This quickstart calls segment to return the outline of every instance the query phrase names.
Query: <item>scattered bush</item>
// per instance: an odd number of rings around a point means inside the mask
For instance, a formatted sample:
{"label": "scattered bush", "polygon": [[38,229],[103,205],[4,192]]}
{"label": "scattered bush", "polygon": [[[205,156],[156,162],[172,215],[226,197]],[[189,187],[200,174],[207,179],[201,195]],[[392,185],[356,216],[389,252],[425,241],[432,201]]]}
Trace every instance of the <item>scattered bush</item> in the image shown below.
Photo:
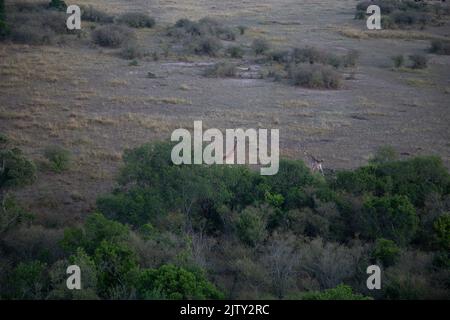
{"label": "scattered bush", "polygon": [[261,39],[256,39],[253,41],[251,46],[253,50],[256,55],[261,55],[265,53],[270,49],[270,45],[268,41],[264,39],[260,38]]}
{"label": "scattered bush", "polygon": [[292,67],[289,71],[289,77],[293,84],[299,86],[309,88],[313,88],[320,89],[318,88],[329,89],[338,89],[341,85],[342,76],[330,67],[317,64],[302,64]]}
{"label": "scattered bush", "polygon": [[97,28],[93,31],[92,36],[94,43],[104,47],[110,47],[114,48],[119,47],[131,40],[135,38],[134,34],[131,30],[126,27],[121,26],[117,25],[104,25],[106,26],[101,26]]}
{"label": "scattered bush", "polygon": [[69,169],[71,161],[71,156],[70,151],[58,146],[53,146],[45,149],[44,154],[45,158],[49,161],[50,168],[56,172],[61,172]]}
{"label": "scattered bush", "polygon": [[79,9],[81,9],[81,15],[82,21],[89,21],[99,23],[111,23],[114,21],[114,17],[105,12],[102,11],[97,9],[91,5],[87,6],[83,6]]}
{"label": "scattered bush", "polygon": [[310,292],[302,294],[301,297],[302,300],[371,300],[372,298],[364,296],[358,293],[354,293],[352,288],[350,286],[341,284],[335,288],[325,290],[321,292]]}
{"label": "scattered bush", "polygon": [[435,238],[438,245],[444,250],[450,250],[450,213],[445,213],[436,220],[433,226],[434,228],[435,234]]}
{"label": "scattered bush", "polygon": [[235,64],[224,62],[223,63],[219,63],[207,69],[206,70],[204,75],[208,77],[214,77],[218,78],[223,77],[235,77],[237,72]]}
{"label": "scattered bush", "polygon": [[397,56],[393,56],[392,59],[395,68],[400,68],[404,65],[404,61],[405,61],[404,55],[395,55]]}
{"label": "scattered bush", "polygon": [[123,59],[131,60],[138,59],[142,58],[145,54],[144,50],[135,42],[137,41],[128,41],[121,50],[120,55]]}
{"label": "scattered bush", "polygon": [[244,54],[244,52],[242,48],[238,46],[233,46],[228,48],[227,47],[226,53],[232,58],[242,58]]}
{"label": "scattered bush", "polygon": [[216,20],[211,18],[203,18],[197,22],[186,19],[181,19],[177,21],[173,27],[169,29],[168,34],[171,36],[175,36],[180,38],[188,36],[191,37],[212,37],[223,40],[227,40],[231,41],[236,39],[236,35],[232,28],[225,27],[223,24]]}
{"label": "scattered bush", "polygon": [[416,69],[423,69],[427,68],[428,64],[428,58],[424,55],[418,54],[414,54],[416,55],[410,55],[409,57],[412,62],[411,68]]}
{"label": "scattered bush", "polygon": [[7,187],[23,186],[32,183],[36,178],[36,167],[33,162],[27,159],[23,154],[21,150],[16,148],[10,149],[4,149],[0,150],[0,190]]}
{"label": "scattered bush", "polygon": [[190,48],[191,52],[192,52],[199,55],[203,55],[216,56],[221,48],[222,48],[222,43],[221,45],[220,41],[215,38],[210,36],[205,36],[207,37],[198,37],[193,40],[190,44]]}
{"label": "scattered bush", "polygon": [[432,53],[444,55],[450,55],[450,41],[437,40],[433,40],[431,43],[430,52]]}
{"label": "scattered bush", "polygon": [[5,7],[4,0],[0,0],[0,39],[6,36],[7,32],[6,17],[5,11]]}
{"label": "scattered bush", "polygon": [[398,158],[398,154],[396,150],[391,146],[383,146],[379,148],[378,148],[374,156],[374,157],[369,160],[369,163],[377,164],[381,164],[397,160]]}
{"label": "scattered bush", "polygon": [[155,24],[155,19],[151,17],[144,13],[137,12],[135,13],[127,13],[123,14],[117,18],[117,22],[121,24],[125,24],[130,27],[135,28],[152,28]]}

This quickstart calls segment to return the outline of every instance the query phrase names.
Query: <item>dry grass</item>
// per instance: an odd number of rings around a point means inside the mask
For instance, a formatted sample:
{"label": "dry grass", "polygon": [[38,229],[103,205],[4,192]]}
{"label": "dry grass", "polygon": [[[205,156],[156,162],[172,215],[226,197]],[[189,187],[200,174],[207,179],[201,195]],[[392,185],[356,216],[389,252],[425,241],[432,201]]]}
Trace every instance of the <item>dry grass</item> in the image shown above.
{"label": "dry grass", "polygon": [[281,104],[282,107],[287,108],[304,108],[309,107],[311,106],[311,102],[304,100],[286,100],[288,101],[283,101]]}
{"label": "dry grass", "polygon": [[403,30],[361,30],[356,28],[350,27],[338,27],[338,32],[342,35],[350,38],[361,39],[377,38],[390,39],[418,40],[450,40],[448,37],[441,36],[421,31]]}

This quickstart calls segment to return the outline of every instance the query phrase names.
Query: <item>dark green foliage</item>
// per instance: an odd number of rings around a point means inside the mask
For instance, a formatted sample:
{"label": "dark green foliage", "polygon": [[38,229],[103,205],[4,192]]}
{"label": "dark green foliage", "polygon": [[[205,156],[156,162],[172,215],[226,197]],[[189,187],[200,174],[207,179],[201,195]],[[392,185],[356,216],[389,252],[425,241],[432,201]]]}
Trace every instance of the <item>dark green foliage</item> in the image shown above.
{"label": "dark green foliage", "polygon": [[352,172],[339,172],[337,175],[336,184],[337,188],[346,190],[355,194],[370,193],[377,195],[394,194],[405,195],[415,206],[422,207],[427,196],[432,193],[442,194],[449,194],[450,188],[450,175],[440,159],[436,157],[418,157],[413,159],[405,161],[395,161],[377,165],[371,165],[360,168]]}
{"label": "dark green foliage", "polygon": [[375,239],[381,237],[395,241],[400,244],[407,244],[414,237],[418,224],[418,218],[414,207],[405,196],[385,196],[380,198],[376,197],[370,197],[364,202],[362,222],[362,236],[369,239]]}
{"label": "dark green foliage", "polygon": [[14,148],[12,149],[5,149],[0,151],[0,191],[7,187],[22,186],[34,182],[36,175],[36,168],[33,162],[27,159],[23,154],[20,149]]}
{"label": "dark green foliage", "polygon": [[7,30],[6,17],[6,13],[4,0],[0,0],[0,39],[1,39],[7,34]]}
{"label": "dark green foliage", "polygon": [[239,215],[238,219],[236,223],[237,234],[240,239],[245,243],[251,246],[255,246],[265,238],[266,234],[266,219],[261,211],[255,208],[249,207],[242,211]]}
{"label": "dark green foliage", "polygon": [[145,54],[144,50],[138,45],[136,41],[129,41],[129,42],[125,44],[125,46],[121,49],[120,56],[124,59],[130,60],[142,58]]}
{"label": "dark green foliage", "polygon": [[206,279],[204,274],[199,270],[194,270],[190,271],[183,268],[169,264],[164,265],[157,269],[147,269],[142,271],[139,277],[138,284],[138,294],[142,299],[155,298],[155,295],[160,298],[171,299],[222,299],[223,295],[220,291],[216,289],[214,285]]}
{"label": "dark green foliage", "polygon": [[30,299],[37,300],[45,298],[45,293],[49,284],[48,273],[47,275],[46,265],[38,261],[31,261],[26,263],[22,262],[16,267],[14,269],[9,277],[7,286],[10,299]]}
{"label": "dark green foliage", "polygon": [[118,17],[117,20],[118,23],[125,24],[130,27],[135,28],[152,28],[155,24],[155,19],[151,17],[144,13],[136,12],[134,13],[125,13]]}
{"label": "dark green foliage", "polygon": [[433,226],[434,228],[435,234],[435,238],[436,242],[442,250],[450,250],[450,213],[445,213],[436,220]]}
{"label": "dark green foliage", "polygon": [[383,265],[386,268],[390,266],[395,264],[399,257],[400,250],[393,241],[381,238],[376,240],[375,247],[372,252],[372,256],[375,261],[380,261]]}
{"label": "dark green foliage", "polygon": [[51,0],[49,4],[49,8],[56,9],[61,11],[65,11],[67,8],[67,7],[66,3],[62,0]]}
{"label": "dark green foliage", "polygon": [[356,7],[355,19],[362,19],[366,18],[366,10],[371,5],[377,5],[380,7],[382,15],[382,22],[383,28],[403,28],[415,26],[423,27],[430,24],[438,25],[446,18],[445,16],[450,14],[450,12],[447,7],[436,1],[426,1],[404,0],[400,1],[394,0],[366,0],[358,3]]}
{"label": "dark green foliage", "polygon": [[52,170],[56,172],[62,172],[67,170],[70,168],[71,160],[71,155],[70,151],[63,148],[59,146],[50,146],[52,147],[47,147],[44,152],[44,154],[45,158],[49,161],[49,165]]}
{"label": "dark green foliage", "polygon": [[362,295],[357,293],[354,293],[351,287],[346,285],[341,284],[335,288],[325,290],[321,292],[310,292],[302,294],[301,297],[302,300],[371,300],[371,298]]}

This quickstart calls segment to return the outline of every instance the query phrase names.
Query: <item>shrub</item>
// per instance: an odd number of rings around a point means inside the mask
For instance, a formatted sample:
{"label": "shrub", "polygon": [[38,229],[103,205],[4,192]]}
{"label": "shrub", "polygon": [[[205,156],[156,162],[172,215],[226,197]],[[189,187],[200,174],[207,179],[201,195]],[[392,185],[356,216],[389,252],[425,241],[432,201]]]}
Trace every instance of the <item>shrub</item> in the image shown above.
{"label": "shrub", "polygon": [[25,157],[20,149],[15,148],[10,150],[0,150],[0,163],[2,164],[0,168],[0,189],[3,189],[3,187],[8,187],[21,186],[25,185],[30,184],[36,179],[36,168],[33,162],[29,160]]}
{"label": "shrub", "polygon": [[220,41],[215,38],[210,36],[204,37],[200,36],[193,40],[190,45],[192,53],[193,52],[199,55],[204,55],[215,56],[219,53],[218,52],[222,47]]}
{"label": "shrub", "polygon": [[100,23],[111,23],[114,21],[114,17],[105,12],[102,11],[95,8],[91,5],[87,6],[82,6],[81,9],[81,15],[82,21],[88,21]]}
{"label": "shrub", "polygon": [[374,156],[374,157],[369,160],[369,163],[380,164],[389,162],[394,161],[398,159],[398,154],[396,150],[391,146],[381,146],[383,147],[378,148]]}
{"label": "shrub", "polygon": [[171,36],[175,36],[180,38],[188,36],[193,37],[212,37],[223,40],[235,40],[236,36],[234,31],[230,28],[226,27],[221,23],[211,18],[203,18],[197,22],[186,19],[181,19],[177,21],[173,27],[169,29],[168,34]]}
{"label": "shrub", "polygon": [[224,77],[235,77],[237,72],[235,64],[224,62],[214,65],[214,66],[207,69],[206,70],[204,75],[208,77],[217,77],[215,78]]}
{"label": "shrub", "polygon": [[432,53],[444,55],[450,55],[450,41],[437,40],[433,40],[431,43],[430,52]]}
{"label": "shrub", "polygon": [[126,27],[121,26],[117,25],[106,25],[97,28],[93,31],[92,36],[94,42],[99,45],[105,47],[110,47],[114,48],[119,47],[124,44],[133,39],[134,39],[134,34],[131,30]]}
{"label": "shrub", "polygon": [[395,241],[403,245],[409,243],[414,236],[418,226],[418,218],[416,214],[416,210],[406,196],[385,196],[383,197],[369,197],[364,201],[362,228],[362,235],[370,239],[375,239],[381,237]]}
{"label": "shrub", "polygon": [[59,10],[64,11],[68,8],[67,7],[66,3],[62,0],[51,0],[49,4],[49,8],[55,9]]}
{"label": "shrub", "polygon": [[427,68],[428,64],[428,58],[424,55],[418,54],[414,54],[416,55],[410,55],[409,57],[412,62],[411,68],[416,69],[423,69]]}
{"label": "shrub", "polygon": [[7,33],[6,16],[5,11],[5,7],[4,0],[0,0],[0,39],[6,35]]}
{"label": "shrub", "polygon": [[347,285],[342,284],[334,288],[325,290],[321,292],[310,292],[301,294],[301,299],[304,300],[370,300],[373,298],[367,297],[357,293],[353,293],[353,291],[351,287]]}
{"label": "shrub", "polygon": [[438,245],[444,250],[450,250],[450,213],[445,213],[436,220],[433,225],[435,233],[435,238]]}
{"label": "shrub", "polygon": [[375,261],[380,261],[386,268],[395,264],[399,257],[400,250],[393,241],[381,238],[376,241],[374,249],[372,253],[372,256]]}
{"label": "shrub", "polygon": [[342,58],[342,62],[344,66],[345,67],[353,67],[357,64],[360,54],[357,50],[351,50]]}
{"label": "shrub", "polygon": [[256,55],[261,55],[265,53],[270,49],[270,45],[268,41],[264,39],[260,38],[261,39],[256,39],[253,41],[251,46],[253,50]]}
{"label": "shrub", "polygon": [[134,41],[129,41],[129,42],[125,44],[120,53],[120,56],[124,59],[130,60],[142,58],[145,54],[144,50]]}
{"label": "shrub", "polygon": [[228,47],[226,51],[228,55],[230,55],[231,58],[242,58],[244,53],[243,49],[241,47],[237,46]]}
{"label": "shrub", "polygon": [[289,71],[289,77],[294,85],[310,88],[338,89],[341,85],[342,76],[330,67],[316,64],[313,65],[309,64],[302,64],[292,67]]}
{"label": "shrub", "polygon": [[263,212],[262,211],[252,207],[250,207],[243,210],[239,215],[236,225],[237,233],[240,239],[245,243],[251,246],[255,246],[265,238],[266,234],[266,222],[263,216]]}
{"label": "shrub", "polygon": [[393,56],[392,59],[395,68],[399,68],[403,66],[405,60],[403,55],[395,55],[397,56]]}
{"label": "shrub", "polygon": [[242,25],[238,26],[237,28],[239,31],[240,35],[244,35],[247,29],[247,27]]}
{"label": "shrub", "polygon": [[71,161],[71,155],[70,151],[58,146],[53,146],[45,149],[44,154],[44,155],[49,162],[50,167],[53,171],[57,172],[61,172],[69,169]]}
{"label": "shrub", "polygon": [[204,274],[201,270],[194,270],[190,271],[183,268],[175,266],[171,264],[166,264],[157,269],[147,269],[142,271],[139,277],[138,284],[138,295],[142,298],[146,299],[154,297],[156,293],[161,298],[180,300],[181,299],[195,299],[199,300],[208,299],[222,299],[224,296],[212,283],[207,280]]}
{"label": "shrub", "polygon": [[138,12],[134,12],[136,13],[127,13],[123,14],[117,18],[117,22],[123,24],[125,24],[130,27],[135,28],[152,28],[155,24],[155,19],[151,17],[144,13]]}

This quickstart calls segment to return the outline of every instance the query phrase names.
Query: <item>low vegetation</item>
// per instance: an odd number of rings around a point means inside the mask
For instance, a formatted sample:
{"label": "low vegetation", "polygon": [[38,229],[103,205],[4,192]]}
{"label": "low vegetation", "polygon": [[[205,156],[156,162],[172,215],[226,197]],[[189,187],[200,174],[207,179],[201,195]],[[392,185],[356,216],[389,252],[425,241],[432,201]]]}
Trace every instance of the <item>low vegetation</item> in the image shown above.
{"label": "low vegetation", "polygon": [[423,28],[427,25],[438,25],[450,17],[450,6],[439,1],[425,1],[405,0],[401,1],[389,0],[365,0],[358,3],[356,7],[356,19],[366,19],[366,10],[371,5],[377,5],[380,7],[382,14],[382,27],[386,29],[406,28],[418,26],[418,27]]}
{"label": "low vegetation", "polygon": [[155,24],[155,19],[151,17],[144,13],[135,12],[129,12],[131,13],[126,13],[119,16],[116,21],[121,24],[124,24],[132,28],[152,28]]}
{"label": "low vegetation", "polygon": [[[116,190],[97,199],[97,207],[82,224],[65,228],[63,233],[28,222],[29,214],[2,192],[2,208],[16,222],[7,226],[0,219],[0,261],[4,267],[0,278],[2,299],[130,299],[162,299],[283,298],[324,300],[331,299],[355,300],[377,298],[391,299],[426,298],[444,298],[448,297],[449,221],[450,174],[437,157],[420,157],[398,162],[391,148],[382,148],[367,165],[352,171],[340,171],[325,177],[312,173],[302,161],[281,160],[279,173],[274,176],[263,176],[245,166],[230,166],[172,165],[170,158],[172,143],[157,143],[142,146],[125,152]],[[8,161],[7,180],[2,176],[1,191],[34,182],[34,166],[19,153]],[[375,263],[383,267],[383,285],[381,291],[375,293],[365,288],[365,267]],[[65,266],[77,263],[83,270],[83,290],[67,290],[65,284]],[[47,240],[38,244],[29,245],[44,233]],[[420,286],[410,286],[411,282],[420,281]],[[13,240],[25,235],[20,242]]]}

